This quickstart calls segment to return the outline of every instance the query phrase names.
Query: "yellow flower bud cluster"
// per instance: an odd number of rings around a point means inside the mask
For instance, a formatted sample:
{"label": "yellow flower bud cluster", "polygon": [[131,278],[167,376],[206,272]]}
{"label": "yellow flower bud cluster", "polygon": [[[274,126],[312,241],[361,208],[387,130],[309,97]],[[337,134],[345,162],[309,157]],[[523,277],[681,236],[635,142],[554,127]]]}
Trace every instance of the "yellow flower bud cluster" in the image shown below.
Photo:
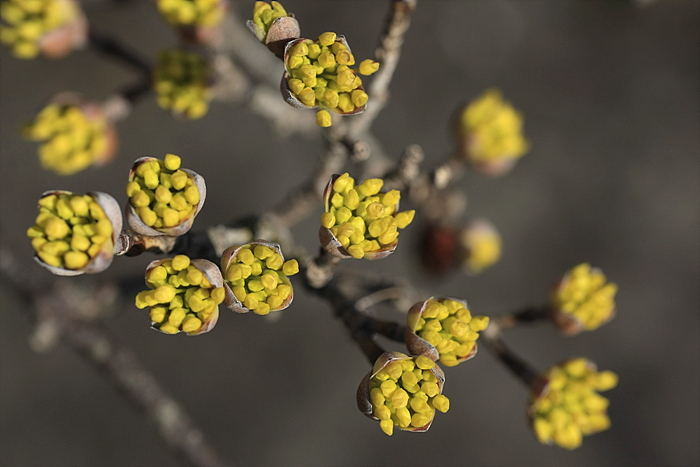
{"label": "yellow flower bud cluster", "polygon": [[154,87],[158,95],[157,101],[160,107],[166,110],[170,110],[189,119],[198,119],[206,114],[211,97],[209,67],[207,61],[197,54],[180,50],[164,50],[159,53],[156,67],[154,71]]}
{"label": "yellow flower bud cluster", "polygon": [[464,265],[469,272],[474,273],[479,273],[495,264],[501,258],[502,241],[500,236],[496,230],[490,224],[482,224],[480,223],[473,226],[467,226],[461,233],[460,240],[466,251],[466,255],[464,261]]}
{"label": "yellow flower bud cluster", "polygon": [[103,210],[91,195],[78,195],[70,193],[61,193],[45,196],[39,200],[39,213],[36,219],[36,224],[28,229],[27,234],[38,257],[50,266],[74,270],[82,269],[103,249],[111,251],[113,247],[112,239],[113,227]]}
{"label": "yellow flower bud cluster", "polygon": [[469,148],[469,158],[474,162],[486,162],[505,159],[514,160],[524,155],[528,151],[529,146],[522,133],[522,116],[508,102],[504,101],[500,92],[495,89],[489,89],[479,98],[468,105],[462,113],[460,119],[460,131],[462,136],[470,138],[472,143]]}
{"label": "yellow flower bud cluster", "polygon": [[364,60],[357,69],[350,68],[355,62],[355,58],[342,40],[338,40],[335,33],[327,32],[320,35],[317,41],[301,39],[293,43],[286,57],[287,84],[294,97],[305,106],[312,107],[318,105],[322,108],[317,115],[317,124],[323,127],[331,126],[331,118],[328,110],[336,113],[345,114],[353,113],[364,107],[368,100],[368,95],[361,87],[363,83],[357,73],[369,75],[378,70],[379,63],[369,60]]}
{"label": "yellow flower bud cluster", "polygon": [[430,299],[415,324],[409,323],[409,327],[419,336],[435,347],[439,354],[440,363],[449,367],[455,366],[465,359],[472,351],[479,336],[478,332],[482,331],[488,326],[489,318],[485,316],[472,316],[469,310],[460,302],[449,299]]}
{"label": "yellow flower bud cluster", "polygon": [[35,141],[44,141],[38,152],[42,167],[62,175],[70,175],[85,169],[105,154],[108,148],[108,122],[103,116],[89,116],[77,105],[64,105],[56,103],[52,103],[39,112],[34,121],[26,125],[23,129],[24,138]]}
{"label": "yellow flower bud cluster", "polygon": [[157,0],[157,6],[160,13],[169,23],[175,26],[195,26],[214,27],[221,21],[224,15],[224,6],[221,4],[222,0]]}
{"label": "yellow flower bud cluster", "polygon": [[617,285],[613,283],[606,283],[606,277],[600,270],[591,268],[589,264],[583,263],[569,271],[561,285],[554,290],[551,297],[551,304],[554,308],[572,316],[582,323],[586,330],[594,330],[609,320],[615,308],[615,302],[614,298],[617,291]]}
{"label": "yellow flower bud cluster", "polygon": [[241,248],[226,269],[224,277],[237,299],[248,309],[259,315],[265,315],[272,311],[278,310],[292,293],[292,288],[288,276],[296,274],[299,270],[298,262],[294,259],[286,261],[283,260],[282,256],[267,246],[258,244]]}
{"label": "yellow flower bud cluster", "polygon": [[39,42],[43,35],[62,26],[74,18],[76,14],[75,8],[70,2],[59,0],[5,0],[0,7],[0,16],[4,24],[0,28],[0,42],[12,47],[13,54],[18,58],[29,59],[36,57],[40,51]]}
{"label": "yellow flower bud cluster", "polygon": [[288,13],[280,3],[272,0],[271,5],[263,1],[257,1],[254,6],[253,23],[260,27],[265,34],[268,32],[273,21],[278,18],[288,16]]}
{"label": "yellow flower bud cluster", "polygon": [[394,190],[380,194],[383,183],[382,179],[367,179],[362,184],[355,186],[354,179],[347,172],[336,179],[328,196],[327,211],[321,215],[321,222],[324,227],[328,228],[352,257],[362,259],[366,253],[379,251],[395,243],[399,234],[398,229],[403,229],[411,223],[415,214],[414,210],[396,213],[396,207],[400,199],[400,191]]}
{"label": "yellow flower bud cluster", "polygon": [[606,413],[609,403],[608,399],[600,395],[597,391],[604,391],[614,388],[618,381],[617,375],[611,371],[597,372],[594,365],[583,357],[552,367],[544,377],[550,381],[547,389],[538,397],[533,397],[530,403],[530,412],[535,433],[539,441],[544,444],[554,443],[566,449],[575,449],[581,445],[583,435],[588,435],[605,430],[610,427],[610,420]]}
{"label": "yellow flower bud cluster", "polygon": [[145,160],[138,165],[133,172],[126,190],[131,203],[139,217],[146,225],[155,229],[160,229],[174,227],[180,224],[195,214],[200,198],[200,193],[191,176],[180,169],[180,158],[172,154],[167,154],[164,161],[156,159]]}
{"label": "yellow flower bud cluster", "polygon": [[197,333],[212,317],[219,304],[223,302],[225,295],[225,291],[223,287],[214,288],[202,271],[192,264],[186,255],[178,255],[170,260],[166,260],[148,272],[146,283],[150,290],[140,292],[135,298],[136,306],[140,309],[150,306],[150,318],[156,328],[165,333],[172,334],[183,331],[189,334]]}
{"label": "yellow flower bud cluster", "polygon": [[424,356],[419,356],[393,361],[375,374],[369,381],[370,400],[372,405],[372,413],[380,422],[381,429],[388,435],[392,436],[394,425],[406,430],[423,427],[432,421],[436,409],[444,413],[449,410],[449,399],[440,393],[440,388],[437,377],[430,370],[435,366],[435,362]]}

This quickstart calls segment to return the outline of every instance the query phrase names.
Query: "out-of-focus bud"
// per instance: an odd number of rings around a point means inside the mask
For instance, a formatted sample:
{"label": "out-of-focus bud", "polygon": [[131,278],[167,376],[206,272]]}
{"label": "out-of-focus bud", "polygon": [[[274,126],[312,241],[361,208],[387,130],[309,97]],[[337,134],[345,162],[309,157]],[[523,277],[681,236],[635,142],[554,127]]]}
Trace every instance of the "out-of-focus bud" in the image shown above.
{"label": "out-of-focus bud", "polygon": [[442,394],[445,379],[443,371],[430,359],[424,356],[413,357],[397,352],[386,352],[379,357],[373,368],[362,380],[357,391],[357,406],[367,417],[380,421],[380,428],[391,437],[395,426],[404,431],[424,432],[429,429],[433,421],[436,409],[444,413],[449,410],[449,399]]}
{"label": "out-of-focus bud", "polygon": [[285,48],[284,57],[286,72],[282,79],[281,90],[286,102],[296,108],[322,108],[317,114],[317,125],[327,127],[331,125],[330,111],[342,115],[353,115],[363,112],[367,106],[368,96],[357,73],[367,75],[374,73],[379,67],[379,63],[369,60],[364,60],[356,70],[349,67],[355,64],[355,59],[344,36],[337,36],[332,32],[325,32],[315,41],[301,38],[288,42]]}
{"label": "out-of-focus bud", "polygon": [[543,444],[554,444],[567,449],[575,449],[581,445],[583,435],[589,435],[608,429],[611,424],[607,414],[608,400],[597,392],[614,388],[618,381],[617,375],[610,371],[598,372],[594,363],[584,358],[577,358],[555,365],[537,378],[533,384],[527,412],[537,439]]}
{"label": "out-of-focus bud", "polygon": [[34,58],[40,54],[50,58],[59,58],[64,56],[74,49],[83,48],[87,42],[87,21],[78,2],[71,0],[9,0],[1,2],[0,11],[0,17],[2,21],[0,28],[0,42],[6,44],[11,47],[14,55],[19,58],[28,59]]}
{"label": "out-of-focus bud", "polygon": [[464,227],[458,229],[442,223],[428,225],[423,238],[422,253],[423,264],[431,271],[438,274],[445,274],[461,267],[470,274],[478,274],[494,264],[500,259],[502,240],[492,223],[484,219],[476,219],[468,222]]}
{"label": "out-of-focus bud", "polygon": [[549,305],[552,318],[555,324],[564,334],[571,335],[577,334],[584,330],[591,331],[596,329],[611,320],[615,314],[615,296],[618,286],[614,283],[606,282],[606,277],[599,268],[592,268],[588,263],[583,263],[568,271],[554,286],[551,291]]}
{"label": "out-of-focus bud", "polygon": [[495,89],[489,89],[479,98],[472,102],[461,111],[458,118],[456,132],[458,154],[478,171],[490,176],[500,176],[511,170],[517,160],[529,150],[529,146],[522,133],[522,116],[508,102],[504,101],[500,92]]}
{"label": "out-of-focus bud", "polygon": [[464,251],[463,267],[470,273],[477,274],[493,265],[500,259],[502,243],[500,235],[492,223],[484,219],[476,219],[468,223],[460,232],[460,243]]}
{"label": "out-of-focus bud", "polygon": [[126,191],[130,201],[126,209],[127,224],[136,232],[144,235],[157,236],[162,235],[179,236],[189,231],[206,198],[206,187],[203,177],[191,170],[180,168],[180,157],[168,153],[163,161],[152,157],[143,157],[136,160],[130,172]]}
{"label": "out-of-focus bud", "polygon": [[224,0],[157,0],[158,11],[170,24],[177,28],[181,36],[189,42],[204,44],[212,41],[216,35],[216,31],[228,8],[228,2]]}
{"label": "out-of-focus bud", "polygon": [[269,4],[263,1],[257,1],[254,8],[253,16],[253,20],[248,20],[246,24],[259,41],[266,45],[268,49],[280,58],[284,55],[285,47],[289,41],[296,39],[300,37],[300,29],[298,21],[295,19],[293,14],[288,13],[279,2],[274,1]]}
{"label": "out-of-focus bud", "polygon": [[203,117],[207,112],[212,95],[213,79],[208,61],[197,53],[176,49],[161,51],[158,55],[157,64],[153,73],[154,88],[158,96],[157,101],[161,108],[171,111],[174,116],[183,119],[197,119]]}
{"label": "out-of-focus bud", "polygon": [[38,154],[42,167],[62,175],[70,175],[83,170],[92,165],[101,166],[112,160],[116,153],[118,144],[115,125],[105,114],[103,106],[99,103],[86,100],[76,93],[61,93],[52,98],[47,106],[39,112],[35,119],[23,127],[22,132],[26,139],[43,142],[39,148]]}
{"label": "out-of-focus bud", "polygon": [[239,313],[245,313],[251,311],[259,315],[265,315],[272,311],[279,311],[285,309],[291,304],[294,295],[292,285],[288,278],[299,271],[298,263],[294,259],[285,261],[279,244],[262,240],[257,240],[244,245],[231,247],[224,251],[221,261],[221,268],[224,274],[225,282],[226,298],[224,304],[231,309]]}
{"label": "out-of-focus bud", "polygon": [[412,306],[408,313],[407,320],[406,342],[409,352],[416,355],[424,355],[446,366],[455,366],[475,356],[477,351],[476,341],[479,337],[479,332],[484,330],[488,326],[489,318],[485,316],[472,316],[464,300],[447,298],[431,299],[419,302]]}
{"label": "out-of-focus bud", "polygon": [[111,264],[114,253],[114,246],[122,227],[122,219],[119,206],[115,199],[106,193],[97,192],[79,195],[66,191],[46,191],[39,201],[39,214],[36,219],[36,224],[28,229],[27,234],[36,253],[36,261],[56,275],[73,276],[85,273],[97,273],[103,271]]}
{"label": "out-of-focus bud", "polygon": [[203,259],[192,260],[184,255],[178,255],[173,258],[153,261],[147,266],[145,278],[149,290],[143,291],[136,296],[136,306],[140,309],[149,307],[152,328],[167,334],[174,334],[184,332],[191,336],[208,332],[215,326],[219,315],[218,305],[223,302],[225,294],[221,273],[215,264]]}
{"label": "out-of-focus bud", "polygon": [[386,257],[395,250],[398,242],[399,229],[403,229],[411,223],[416,211],[398,212],[400,196],[398,189],[382,193],[383,179],[368,179],[356,186],[354,179],[346,174],[333,176],[325,189],[324,196],[325,211],[321,217],[321,226],[319,234],[321,244],[328,253],[339,258],[378,259]]}

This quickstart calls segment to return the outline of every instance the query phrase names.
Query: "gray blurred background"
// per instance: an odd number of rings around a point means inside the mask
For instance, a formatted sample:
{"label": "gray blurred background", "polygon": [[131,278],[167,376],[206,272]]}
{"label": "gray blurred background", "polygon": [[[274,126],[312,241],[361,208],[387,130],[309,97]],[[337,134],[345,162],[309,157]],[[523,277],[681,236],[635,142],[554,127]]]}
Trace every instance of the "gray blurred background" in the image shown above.
{"label": "gray blurred background", "polygon": [[[420,144],[427,154],[426,167],[433,167],[452,151],[447,124],[457,105],[496,85],[523,115],[532,150],[503,179],[491,180],[470,172],[459,184],[469,195],[468,216],[492,219],[504,238],[503,260],[478,278],[457,273],[441,281],[423,272],[416,257],[420,222],[407,229],[395,255],[370,265],[349,261],[341,265],[405,276],[429,294],[465,297],[474,313],[493,315],[544,301],[550,283],[567,269],[585,260],[599,266],[619,285],[617,318],[597,331],[566,339],[546,325],[513,331],[505,337],[512,348],[541,370],[568,356],[586,356],[620,375],[620,386],[609,393],[612,429],[586,439],[574,453],[537,444],[525,420],[526,389],[484,349],[470,363],[447,370],[445,393],[453,403],[426,434],[397,433],[390,438],[356,410],[355,391],[369,364],[325,303],[298,288],[293,306],[276,322],[222,310],[218,325],[211,333],[195,338],[171,337],[149,330],[147,314],[134,308],[132,297],[106,323],[185,407],[228,463],[243,465],[573,465],[698,465],[700,461],[700,353],[699,230],[700,169],[699,46],[700,4],[695,1],[662,0],[644,10],[622,1],[419,1],[391,90],[393,99],[377,120],[373,131],[393,159],[410,143]],[[16,130],[54,93],[71,89],[100,100],[133,81],[137,75],[90,50],[56,61],[17,61],[3,48],[0,79],[0,242],[26,259],[27,268],[37,275],[48,274],[31,261],[32,250],[24,232],[33,222],[37,197],[46,189],[109,191],[123,203],[126,174],[135,157],[173,152],[207,179],[209,195],[195,229],[272,207],[313,169],[322,146],[319,138],[277,138],[264,121],[244,107],[215,102],[205,119],[180,123],[158,108],[152,95],[140,101],[130,118],[118,125],[123,145],[112,165],[63,178],[40,169],[35,144],[23,141]],[[10,466],[155,466],[176,464],[151,425],[80,358],[62,345],[42,355],[29,349],[30,322],[8,290],[0,288],[0,464]],[[330,30],[347,35],[358,59],[371,58],[388,4],[383,1],[296,1],[284,5],[296,14],[307,38]],[[149,2],[88,2],[84,7],[94,30],[111,34],[152,60],[158,50],[176,44],[176,37]],[[98,280],[141,276],[152,255],[118,259]],[[319,209],[293,232],[308,249],[315,248]],[[253,2],[234,1],[243,18],[251,14]]]}

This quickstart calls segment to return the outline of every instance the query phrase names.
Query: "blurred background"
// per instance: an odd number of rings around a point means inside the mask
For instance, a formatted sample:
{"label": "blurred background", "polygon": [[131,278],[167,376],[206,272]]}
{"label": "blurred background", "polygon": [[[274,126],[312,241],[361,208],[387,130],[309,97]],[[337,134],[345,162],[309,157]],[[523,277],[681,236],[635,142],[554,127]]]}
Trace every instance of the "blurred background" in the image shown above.
{"label": "blurred background", "polygon": [[[390,438],[356,409],[355,390],[370,366],[326,303],[297,288],[294,303],[276,322],[223,309],[213,332],[196,338],[170,337],[150,330],[147,313],[136,309],[131,298],[105,321],[122,342],[132,347],[158,380],[181,402],[227,462],[239,465],[572,465],[698,465],[700,428],[700,214],[699,1],[662,0],[644,9],[623,1],[419,1],[391,89],[391,101],[374,124],[374,134],[395,160],[408,144],[420,144],[426,152],[425,168],[435,166],[452,152],[448,121],[459,105],[496,86],[523,115],[532,149],[506,177],[491,180],[470,172],[458,185],[468,193],[467,216],[490,218],[504,238],[503,258],[497,265],[475,278],[460,272],[440,280],[422,271],[419,260],[420,221],[405,231],[396,254],[369,265],[348,260],[340,266],[403,276],[430,295],[464,296],[475,314],[495,315],[545,301],[550,284],[569,268],[586,260],[600,267],[619,286],[617,318],[597,331],[566,339],[548,325],[515,330],[504,336],[512,349],[541,370],[569,356],[585,356],[620,375],[620,385],[609,393],[612,429],[585,439],[582,448],[571,452],[537,443],[524,417],[528,391],[485,348],[470,363],[446,370],[450,412],[438,415],[429,433],[396,433]],[[128,119],[118,125],[122,146],[113,164],[64,178],[39,168],[36,144],[23,141],[17,131],[56,92],[72,90],[100,100],[137,79],[133,72],[89,49],[56,61],[14,59],[5,47],[0,52],[0,242],[26,260],[26,267],[37,275],[49,274],[34,263],[25,231],[35,220],[37,199],[46,189],[105,190],[124,204],[127,172],[136,157],[173,152],[206,178],[209,196],[194,229],[269,209],[308,176],[322,148],[320,138],[278,138],[265,121],[241,105],[214,103],[204,119],[180,122],[158,107],[152,94],[140,101]],[[78,356],[62,345],[40,355],[27,346],[33,327],[8,289],[0,289],[0,464],[10,466],[152,466],[176,464],[153,427]],[[314,37],[328,29],[347,36],[358,59],[371,57],[386,14],[388,1],[293,1],[283,3],[300,21],[303,36]],[[114,36],[152,61],[161,48],[176,45],[176,36],[149,1],[85,1],[84,8],[94,31]],[[116,259],[110,269],[96,277],[78,277],[75,281],[106,281],[141,276],[152,254]],[[316,248],[319,208],[293,231],[298,242],[311,250]],[[233,6],[243,18],[251,16],[253,1],[234,1]]]}

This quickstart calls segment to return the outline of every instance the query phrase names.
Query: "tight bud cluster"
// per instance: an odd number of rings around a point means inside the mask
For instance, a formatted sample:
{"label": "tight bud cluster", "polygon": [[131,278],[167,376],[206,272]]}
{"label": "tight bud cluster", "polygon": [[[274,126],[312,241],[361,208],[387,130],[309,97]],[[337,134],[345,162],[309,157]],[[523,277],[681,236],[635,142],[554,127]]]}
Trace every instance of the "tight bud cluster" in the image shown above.
{"label": "tight bud cluster", "polygon": [[130,199],[130,203],[144,224],[157,230],[178,226],[195,215],[200,199],[200,193],[191,175],[180,169],[180,158],[172,154],[167,154],[164,161],[152,157],[137,164],[130,176],[126,191]]}
{"label": "tight bud cluster", "polygon": [[150,316],[153,327],[167,334],[175,334],[180,331],[190,334],[197,334],[209,323],[218,317],[218,305],[223,302],[225,294],[224,287],[214,287],[203,272],[184,255],[178,255],[171,259],[154,262],[147,272],[146,277],[146,283],[150,290],[140,292],[136,297],[136,306],[140,309],[150,306]]}
{"label": "tight bud cluster", "polygon": [[435,362],[425,356],[411,357],[405,356],[406,358],[393,361],[374,374],[369,381],[369,392],[373,416],[380,420],[380,427],[388,435],[392,436],[394,426],[407,430],[424,428],[432,422],[436,409],[444,413],[449,410],[449,399],[441,394],[442,383],[432,370],[435,366]]}
{"label": "tight bud cluster", "polygon": [[501,162],[505,165],[500,169],[493,169],[495,174],[499,174],[508,169],[514,161],[523,156],[529,149],[528,144],[522,133],[522,116],[508,102],[504,101],[500,92],[495,89],[489,89],[479,98],[468,105],[461,114],[459,122],[459,133],[465,142],[463,153],[467,160],[477,166],[482,165],[490,165]]}
{"label": "tight bud cluster", "polygon": [[0,41],[12,47],[13,54],[18,58],[29,59],[36,57],[40,51],[40,40],[47,33],[57,29],[75,18],[77,13],[75,5],[71,2],[60,0],[9,0],[1,2],[0,13],[4,26],[0,27]]}
{"label": "tight bud cluster", "polygon": [[[295,259],[284,261],[282,256],[269,246],[254,243],[237,249],[233,257],[227,265],[222,264],[225,279],[237,300],[246,308],[259,315],[265,315],[272,311],[276,311],[286,307],[289,303],[289,299],[292,293],[292,287],[288,277],[299,272],[299,264]],[[227,260],[227,252],[222,257],[222,263]]]}
{"label": "tight bud cluster", "polygon": [[374,253],[395,246],[399,234],[398,229],[403,229],[411,223],[416,211],[397,212],[401,193],[397,190],[380,193],[383,183],[382,179],[368,179],[355,187],[355,180],[346,173],[335,179],[326,191],[326,212],[321,215],[322,226],[329,230],[350,256],[361,260],[367,253]]}
{"label": "tight bud cluster", "polygon": [[36,219],[36,224],[28,229],[27,234],[38,257],[49,266],[73,270],[84,269],[101,251],[112,254],[114,226],[94,197],[90,195],[78,195],[67,192],[56,192],[43,197],[39,200],[39,213]]}
{"label": "tight bud cluster", "polygon": [[369,97],[362,87],[362,81],[357,74],[370,75],[378,70],[379,64],[371,60],[364,60],[357,69],[349,68],[355,64],[355,59],[343,37],[338,38],[334,32],[327,32],[320,35],[318,40],[298,39],[289,43],[285,56],[285,63],[287,71],[287,85],[294,98],[307,107],[320,106],[322,110],[317,113],[317,125],[324,127],[331,126],[331,118],[328,110],[341,114],[350,114],[363,111]]}
{"label": "tight bud cluster", "polygon": [[225,10],[221,0],[157,0],[158,11],[169,23],[175,26],[198,26],[211,27],[215,26],[222,20]]}
{"label": "tight bud cluster", "polygon": [[[261,28],[265,35],[268,33],[273,22],[279,18],[288,16],[287,12],[279,2],[273,1],[269,4],[263,1],[257,1],[254,6],[253,23]],[[264,36],[260,39],[263,40]]]}
{"label": "tight bud cluster", "polygon": [[554,289],[550,298],[550,304],[558,312],[569,315],[582,324],[586,330],[594,330],[611,319],[615,309],[615,295],[617,291],[617,285],[613,283],[606,283],[606,277],[598,268],[592,268],[586,262],[571,269]]}
{"label": "tight bud cluster", "polygon": [[104,157],[109,148],[109,138],[110,124],[100,112],[94,112],[88,115],[83,107],[77,105],[53,103],[43,109],[34,120],[23,128],[23,134],[27,139],[44,142],[39,149],[39,157],[43,168],[53,171],[61,175],[69,175],[83,170]]}
{"label": "tight bud cluster", "polygon": [[600,395],[596,391],[606,391],[617,386],[618,376],[611,371],[597,372],[594,364],[582,357],[562,363],[551,368],[541,378],[544,382],[544,389],[538,394],[533,394],[528,411],[537,439],[544,444],[556,444],[567,449],[575,449],[581,445],[583,435],[588,435],[605,430],[610,427],[610,420],[607,415],[608,399]]}
{"label": "tight bud cluster", "polygon": [[[462,301],[447,299],[430,299],[426,302],[418,304],[409,311],[407,328],[433,347],[434,347],[439,356],[440,363],[449,367],[454,366],[466,360],[475,354],[476,341],[479,337],[478,333],[488,326],[489,318],[485,316],[473,316]],[[409,342],[409,348],[413,353],[420,350],[413,348],[414,342]]]}
{"label": "tight bud cluster", "polygon": [[169,110],[179,116],[190,119],[198,119],[206,114],[211,97],[209,65],[206,60],[197,54],[180,50],[164,50],[159,53],[156,67],[153,74],[154,87],[158,95],[157,100],[159,106],[165,110]]}

